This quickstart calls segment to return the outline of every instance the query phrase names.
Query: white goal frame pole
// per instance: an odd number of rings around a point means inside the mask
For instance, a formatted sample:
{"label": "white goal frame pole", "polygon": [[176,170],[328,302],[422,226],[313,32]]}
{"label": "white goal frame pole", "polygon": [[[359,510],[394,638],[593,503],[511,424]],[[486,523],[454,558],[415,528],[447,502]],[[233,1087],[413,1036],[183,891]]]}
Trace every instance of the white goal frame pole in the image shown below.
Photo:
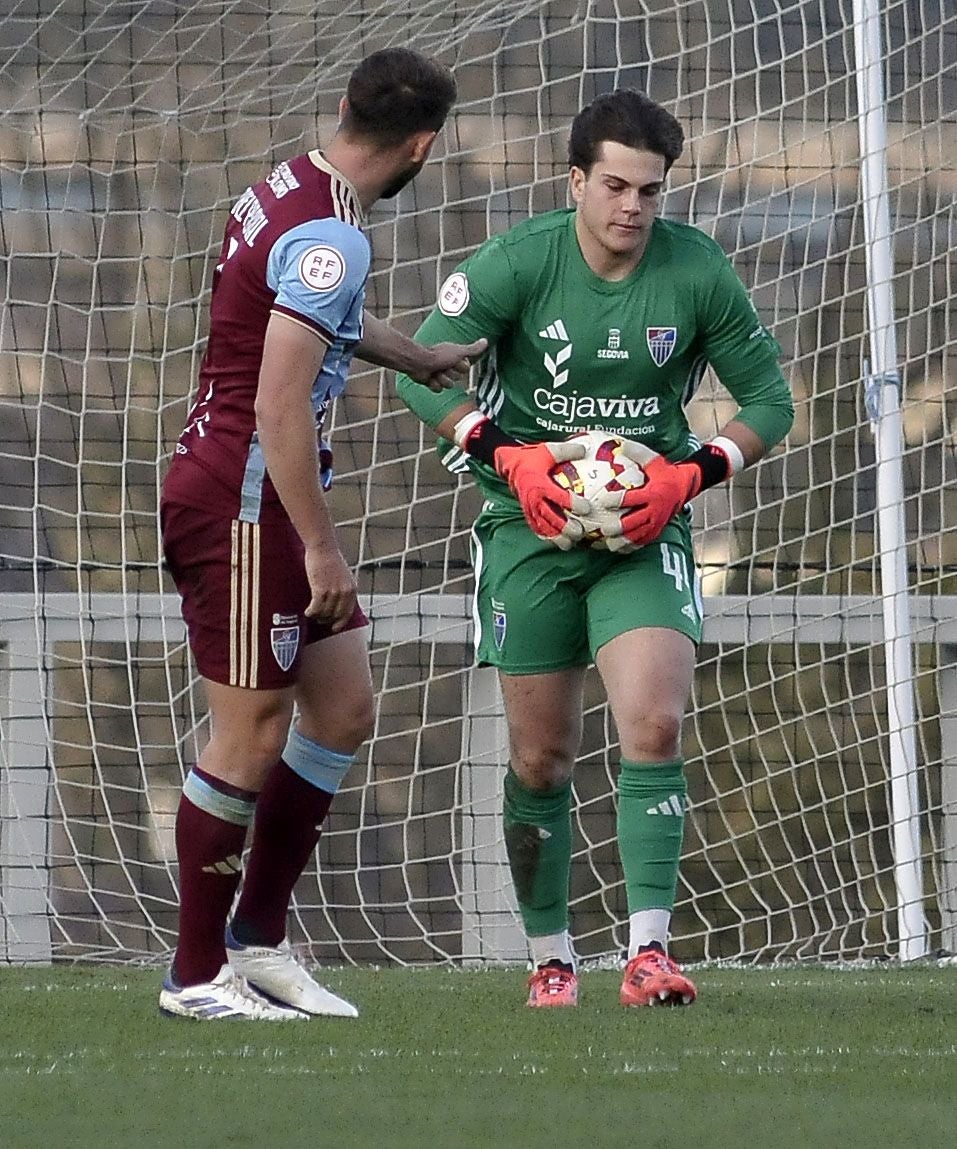
{"label": "white goal frame pole", "polygon": [[912,632],[909,606],[902,459],[904,442],[893,296],[893,257],[887,182],[887,149],[880,0],[853,0],[854,38],[867,288],[870,364],[864,363],[865,403],[875,436],[877,479],[878,538],[883,606],[893,842],[898,909],[899,957],[903,961],[924,957],[928,951],[927,923],[924,915],[918,790]]}

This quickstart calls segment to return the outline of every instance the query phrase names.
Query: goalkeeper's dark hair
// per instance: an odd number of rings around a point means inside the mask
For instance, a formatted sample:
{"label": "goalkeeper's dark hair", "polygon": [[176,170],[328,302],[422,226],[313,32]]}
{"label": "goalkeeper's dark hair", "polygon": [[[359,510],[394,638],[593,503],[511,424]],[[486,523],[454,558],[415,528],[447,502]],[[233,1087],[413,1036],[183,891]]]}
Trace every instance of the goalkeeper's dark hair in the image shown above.
{"label": "goalkeeper's dark hair", "polygon": [[451,73],[442,63],[408,49],[390,48],[373,53],[361,61],[350,77],[345,94],[347,103],[340,127],[344,134],[369,140],[386,147],[397,145],[418,131],[440,131],[457,96],[456,85]]}
{"label": "goalkeeper's dark hair", "polygon": [[631,148],[646,150],[664,157],[666,173],[683,151],[684,133],[679,121],[669,112],[640,91],[623,88],[599,96],[577,114],[572,124],[568,152],[570,165],[581,169],[587,174],[597,159],[603,141],[615,142]]}

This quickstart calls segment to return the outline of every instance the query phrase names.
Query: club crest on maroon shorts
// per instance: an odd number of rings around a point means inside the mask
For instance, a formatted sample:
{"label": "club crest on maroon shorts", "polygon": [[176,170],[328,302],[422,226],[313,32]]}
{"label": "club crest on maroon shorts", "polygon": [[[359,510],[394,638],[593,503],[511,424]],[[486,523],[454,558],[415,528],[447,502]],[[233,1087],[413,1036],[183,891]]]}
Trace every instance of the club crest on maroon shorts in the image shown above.
{"label": "club crest on maroon shorts", "polygon": [[300,626],[273,627],[270,632],[271,646],[275,659],[284,673],[289,670],[296,656],[300,640]]}

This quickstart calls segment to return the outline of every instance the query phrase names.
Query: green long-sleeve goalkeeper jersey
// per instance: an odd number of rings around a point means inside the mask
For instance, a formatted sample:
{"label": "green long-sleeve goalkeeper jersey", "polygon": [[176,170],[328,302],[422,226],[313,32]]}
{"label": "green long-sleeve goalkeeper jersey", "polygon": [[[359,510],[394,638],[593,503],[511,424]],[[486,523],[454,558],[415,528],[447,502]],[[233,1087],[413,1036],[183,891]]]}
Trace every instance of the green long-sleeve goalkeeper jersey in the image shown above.
{"label": "green long-sleeve goalkeeper jersey", "polygon": [[[600,278],[585,264],[576,235],[574,209],[540,215],[485,243],[444,281],[436,307],[415,336],[421,343],[489,341],[489,350],[479,365],[475,401],[503,430],[521,441],[551,441],[593,427],[636,439],[675,461],[687,457],[699,446],[689,430],[685,409],[709,364],[740,407],[736,416],[770,446],[785,436],[793,419],[793,404],[778,362],[779,347],[762,325],[741,281],[717,243],[689,225],[656,219],[641,263],[626,279],[614,282]],[[433,428],[467,397],[461,389],[436,394],[400,375],[397,387],[402,400]],[[440,439],[442,461],[454,472],[470,467],[487,497],[510,498],[506,485],[487,467]]]}

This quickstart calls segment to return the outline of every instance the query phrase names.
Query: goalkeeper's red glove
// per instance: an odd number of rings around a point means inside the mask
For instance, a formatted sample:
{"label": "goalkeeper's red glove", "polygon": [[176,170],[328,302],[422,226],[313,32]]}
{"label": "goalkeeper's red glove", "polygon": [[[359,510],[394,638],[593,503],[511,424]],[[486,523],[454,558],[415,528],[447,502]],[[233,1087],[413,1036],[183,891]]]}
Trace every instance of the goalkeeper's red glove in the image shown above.
{"label": "goalkeeper's red glove", "polygon": [[494,469],[505,480],[520,503],[527,522],[540,538],[547,539],[564,550],[569,549],[583,537],[585,527],[566,513],[587,514],[591,508],[589,501],[558,485],[551,474],[557,463],[585,457],[586,449],[583,443],[554,442],[498,447],[494,453]]}
{"label": "goalkeeper's red glove", "polygon": [[614,551],[646,545],[659,537],[667,524],[690,500],[704,489],[730,477],[733,469],[729,456],[719,447],[707,444],[688,459],[676,464],[659,455],[647,462],[647,447],[624,440],[621,453],[640,464],[646,479],[642,486],[618,492],[603,491],[593,499],[596,506],[625,511],[621,517],[621,535],[606,540],[608,548]]}
{"label": "goalkeeper's red glove", "polygon": [[490,465],[507,483],[520,504],[527,522],[537,536],[553,543],[563,550],[568,550],[584,536],[584,526],[568,514],[588,514],[592,507],[587,500],[558,485],[551,475],[557,463],[585,457],[586,449],[583,443],[562,442],[521,444],[477,411],[461,419],[455,430],[456,443],[471,455]]}
{"label": "goalkeeper's red glove", "polygon": [[687,463],[673,464],[662,456],[644,465],[646,480],[642,486],[622,493],[621,508],[626,510],[621,519],[622,537],[635,546],[642,546],[658,538],[666,525],[701,489],[701,471],[695,464]]}

